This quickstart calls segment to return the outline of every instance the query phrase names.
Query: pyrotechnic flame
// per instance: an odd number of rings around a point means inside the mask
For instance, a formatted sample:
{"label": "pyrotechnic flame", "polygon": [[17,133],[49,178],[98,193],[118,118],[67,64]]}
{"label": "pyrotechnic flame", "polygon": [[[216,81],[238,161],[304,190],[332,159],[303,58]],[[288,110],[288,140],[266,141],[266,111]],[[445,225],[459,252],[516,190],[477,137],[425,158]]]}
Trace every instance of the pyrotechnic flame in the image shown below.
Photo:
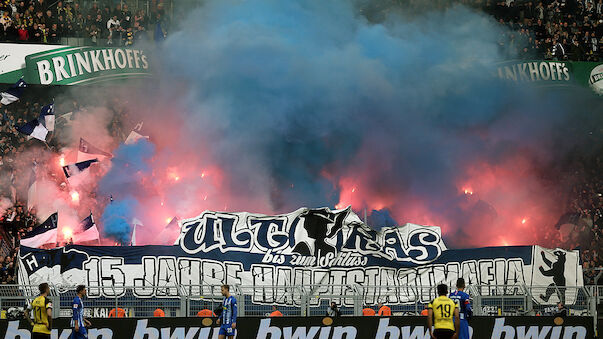
{"label": "pyrotechnic flame", "polygon": [[73,233],[71,229],[69,228],[65,228],[64,226],[63,231],[62,229],[64,239],[68,240],[69,239],[72,237]]}
{"label": "pyrotechnic flame", "polygon": [[79,193],[77,191],[73,191],[69,194],[71,195],[72,202],[79,202]]}
{"label": "pyrotechnic flame", "polygon": [[464,194],[469,195],[473,195],[473,190],[470,188],[465,188],[464,190]]}
{"label": "pyrotechnic flame", "polygon": [[527,220],[527,218],[523,218],[521,221],[522,224],[526,224]]}
{"label": "pyrotechnic flame", "polygon": [[175,170],[171,169],[172,170],[168,170],[167,177],[168,175],[168,179],[175,181],[179,181],[180,180],[180,176]]}
{"label": "pyrotechnic flame", "polygon": [[165,219],[166,224],[169,224],[170,223],[172,218],[169,217]]}
{"label": "pyrotechnic flame", "polygon": [[61,167],[65,166],[65,160],[64,156],[61,156],[59,160],[59,161]]}

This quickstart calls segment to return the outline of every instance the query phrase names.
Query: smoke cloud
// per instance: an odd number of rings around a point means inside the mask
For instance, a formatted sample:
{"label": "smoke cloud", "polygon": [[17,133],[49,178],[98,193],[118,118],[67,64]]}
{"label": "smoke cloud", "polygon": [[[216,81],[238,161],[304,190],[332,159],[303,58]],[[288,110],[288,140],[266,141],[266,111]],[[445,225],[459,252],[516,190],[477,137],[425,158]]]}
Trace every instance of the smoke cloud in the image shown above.
{"label": "smoke cloud", "polygon": [[[115,157],[96,175],[97,195],[86,195],[103,214],[100,222],[104,234],[125,244],[129,241],[132,217],[142,220],[146,231],[137,236],[137,243],[161,243],[156,237],[172,217],[193,217],[206,209],[271,213],[289,212],[300,207],[340,207],[350,205],[357,212],[378,210],[370,220],[376,223],[412,223],[441,226],[450,247],[529,244],[541,241],[563,210],[562,187],[556,180],[568,153],[588,154],[588,145],[600,139],[601,116],[593,113],[601,101],[586,90],[545,91],[498,80],[493,74],[502,59],[497,40],[502,30],[493,19],[458,5],[443,11],[429,10],[409,15],[392,13],[379,24],[368,23],[351,1],[210,0],[194,11],[163,44],[154,59],[159,80],[140,89],[106,89],[105,95],[127,98],[124,109],[133,121],[145,121],[140,134],[150,135],[151,143],[143,141],[112,150]],[[122,139],[108,134],[106,115],[101,114],[87,130],[102,147],[112,148]],[[73,148],[79,136],[68,136]]]}

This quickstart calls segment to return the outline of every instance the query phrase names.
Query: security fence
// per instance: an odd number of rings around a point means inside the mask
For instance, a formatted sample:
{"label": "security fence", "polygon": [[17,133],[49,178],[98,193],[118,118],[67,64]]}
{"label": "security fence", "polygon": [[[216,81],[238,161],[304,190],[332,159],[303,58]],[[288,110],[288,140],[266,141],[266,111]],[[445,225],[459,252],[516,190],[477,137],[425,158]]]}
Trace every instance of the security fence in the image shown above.
{"label": "security fence", "polygon": [[[362,316],[362,308],[369,307],[377,310],[379,302],[391,308],[393,316],[419,315],[435,296],[435,287],[419,286],[301,285],[284,286],[231,286],[231,293],[238,299],[238,312],[240,316],[268,316],[275,306],[285,316],[323,316],[332,303],[336,304],[342,316]],[[87,316],[101,318],[110,317],[123,312],[126,317],[152,317],[157,309],[162,309],[167,317],[179,317],[209,314],[221,306],[222,298],[219,285],[204,285],[200,286],[177,285],[173,286],[88,286],[88,296],[84,300]],[[561,299],[570,315],[596,317],[597,305],[603,303],[603,286],[567,287],[550,286],[532,287],[521,285],[470,285],[466,291],[470,294],[475,315],[511,316],[542,315],[554,314]],[[14,285],[0,285],[0,307],[3,317],[8,317],[27,306],[30,301],[38,295],[37,286]],[[51,286],[50,298],[54,306],[54,317],[70,317],[73,299],[76,295],[74,286]]]}

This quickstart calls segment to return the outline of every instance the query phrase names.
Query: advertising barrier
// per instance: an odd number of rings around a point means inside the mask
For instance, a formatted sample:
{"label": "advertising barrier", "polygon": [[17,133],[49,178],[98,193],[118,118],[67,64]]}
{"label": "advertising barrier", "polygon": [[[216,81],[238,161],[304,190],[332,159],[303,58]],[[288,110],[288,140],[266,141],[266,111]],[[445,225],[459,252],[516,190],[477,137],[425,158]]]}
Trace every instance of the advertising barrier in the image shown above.
{"label": "advertising barrier", "polygon": [[[342,317],[338,318],[318,317],[303,318],[295,317],[274,318],[240,317],[236,322],[237,339],[352,339],[430,339],[425,317]],[[593,339],[593,319],[585,317],[556,318],[552,317],[476,317],[469,321],[471,338],[479,339]],[[219,327],[212,318],[164,318],[126,319],[91,319],[92,325],[87,339],[217,339]],[[31,339],[31,328],[27,321],[14,321],[0,320],[0,339]],[[68,318],[55,320],[51,335],[51,339],[68,339],[71,332]]]}
{"label": "advertising barrier", "polygon": [[74,47],[59,45],[31,44],[19,44],[1,43],[0,48],[0,83],[13,83],[22,77],[28,84],[55,85],[74,85],[121,79],[147,77],[151,75],[151,69],[148,57],[144,50],[128,47]]}
{"label": "advertising barrier", "polygon": [[589,62],[538,60],[515,60],[501,63],[497,69],[497,75],[500,79],[504,79],[516,82],[527,82],[545,86],[562,86],[575,85],[588,86],[595,92],[603,95],[603,63]]}

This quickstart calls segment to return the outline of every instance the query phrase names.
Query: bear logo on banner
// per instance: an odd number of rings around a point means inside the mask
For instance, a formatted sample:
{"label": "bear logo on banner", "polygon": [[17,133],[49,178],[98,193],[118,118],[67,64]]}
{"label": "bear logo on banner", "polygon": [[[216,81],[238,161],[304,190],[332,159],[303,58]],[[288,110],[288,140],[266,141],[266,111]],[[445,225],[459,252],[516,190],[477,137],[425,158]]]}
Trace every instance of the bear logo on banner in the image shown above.
{"label": "bear logo on banner", "polygon": [[333,213],[324,207],[323,209],[311,209],[299,216],[304,220],[303,226],[309,239],[305,240],[301,240],[294,247],[293,252],[305,256],[314,256],[318,258],[329,253],[337,253],[337,248],[325,241],[335,236],[343,227],[343,223],[348,213]]}
{"label": "bear logo on banner", "polygon": [[540,297],[544,302],[548,302],[551,296],[556,292],[559,299],[562,303],[565,303],[565,288],[562,287],[566,285],[565,270],[566,256],[565,252],[559,250],[552,252],[556,257],[555,263],[548,259],[544,251],[541,252],[542,259],[544,263],[548,268],[546,270],[543,266],[539,266],[539,269],[543,276],[548,277],[553,277],[553,283],[550,284],[546,290],[545,295],[541,294]]}

